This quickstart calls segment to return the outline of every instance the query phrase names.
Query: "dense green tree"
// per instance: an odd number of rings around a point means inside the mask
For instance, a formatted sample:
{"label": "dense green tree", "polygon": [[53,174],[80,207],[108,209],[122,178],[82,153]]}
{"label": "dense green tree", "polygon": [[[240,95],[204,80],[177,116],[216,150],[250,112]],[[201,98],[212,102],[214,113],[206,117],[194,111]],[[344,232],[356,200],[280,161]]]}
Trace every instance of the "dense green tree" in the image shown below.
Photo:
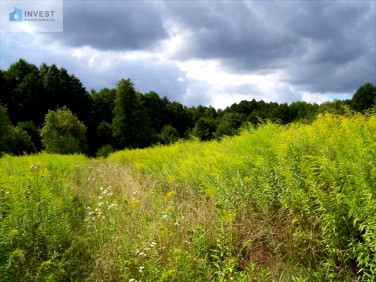
{"label": "dense green tree", "polygon": [[168,104],[168,118],[169,122],[178,132],[180,137],[185,137],[186,134],[188,130],[194,126],[193,118],[190,112],[187,107],[178,102],[173,102]]}
{"label": "dense green tree", "polygon": [[98,148],[103,146],[104,145],[113,143],[112,142],[112,131],[111,124],[105,121],[102,121],[98,126],[96,130],[96,143],[98,147]]}
{"label": "dense green tree", "polygon": [[164,126],[170,122],[168,114],[168,106],[170,102],[167,97],[161,98],[155,91],[151,91],[141,96],[141,101],[147,112],[150,120],[152,129],[156,132],[160,132]]}
{"label": "dense green tree", "polygon": [[37,150],[35,146],[27,132],[22,128],[18,126],[13,128],[15,141],[12,151],[15,155],[19,155],[26,154],[36,153]]}
{"label": "dense green tree", "polygon": [[98,92],[94,91],[93,90],[91,94],[92,100],[92,117],[96,122],[97,120],[97,125],[102,122],[106,122],[110,123],[112,122],[114,106],[115,106],[116,89],[114,89],[104,88]]}
{"label": "dense green tree", "polygon": [[275,105],[273,110],[270,113],[269,118],[271,118],[273,120],[281,122],[282,124],[286,124],[292,122],[293,120],[292,114],[289,107],[286,103],[282,103],[284,104]]}
{"label": "dense green tree", "polygon": [[353,108],[357,111],[363,111],[368,109],[372,107],[376,104],[376,86],[370,83],[365,84],[359,88],[353,96],[352,101],[351,103]]}
{"label": "dense green tree", "polygon": [[86,151],[87,144],[86,135],[86,127],[68,108],[62,108],[55,111],[50,111],[46,114],[44,126],[41,131],[42,142],[47,152],[52,153],[66,154],[83,153]]}
{"label": "dense green tree", "polygon": [[4,106],[0,105],[0,155],[3,153],[11,153],[13,149],[15,140],[14,132],[12,124],[7,114],[7,112]]}
{"label": "dense green tree", "polygon": [[292,119],[292,120],[296,120],[309,122],[313,121],[319,107],[317,104],[312,104],[302,101],[298,101],[290,104],[289,109],[290,107],[290,112]]}
{"label": "dense green tree", "polygon": [[239,104],[236,103],[231,105],[227,110],[230,112],[234,112],[248,116],[254,111],[260,108],[260,104],[254,99],[250,101],[248,101],[244,100],[240,102],[239,103]]}
{"label": "dense green tree", "polygon": [[269,118],[268,108],[268,104],[262,100],[257,102],[257,107],[249,114],[248,119],[252,124],[257,124],[266,119]]}
{"label": "dense green tree", "polygon": [[324,102],[318,107],[317,114],[326,113],[324,112],[335,114],[343,114],[347,112],[349,108],[348,107],[346,103],[343,102],[345,101],[339,100],[332,100],[334,101],[330,101]]}
{"label": "dense green tree", "polygon": [[142,105],[141,102],[140,94],[135,91],[134,86],[130,79],[123,79],[118,82],[117,86],[113,120],[112,123],[112,133],[114,140],[117,149],[130,148],[138,148],[150,145],[152,134],[152,130],[150,126],[150,122],[145,109]]}
{"label": "dense green tree", "polygon": [[2,71],[0,75],[1,89],[0,102],[8,108],[8,114],[14,125],[21,121],[27,121],[32,120],[38,127],[43,124],[44,117],[48,110],[54,110],[58,107],[66,106],[79,116],[79,118],[85,121],[89,120],[89,113],[91,105],[91,98],[86,92],[80,81],[72,75],[69,75],[65,69],[59,69],[54,65],[48,66],[43,63],[39,69],[34,65],[27,62],[23,59],[21,59],[10,66],[7,71]]}
{"label": "dense green tree", "polygon": [[27,133],[35,147],[37,151],[40,151],[42,149],[42,145],[40,135],[40,129],[35,125],[33,121],[26,121],[24,122],[19,122],[17,125],[17,127],[23,129]]}
{"label": "dense green tree", "polygon": [[85,123],[88,128],[87,136],[89,141],[89,154],[94,155],[98,150],[102,146],[106,144],[111,144],[112,140],[112,132],[111,125],[113,117],[113,112],[115,103],[116,89],[105,88],[97,92],[93,90],[91,92],[92,107],[91,108],[90,118],[88,122]]}
{"label": "dense green tree", "polygon": [[4,72],[4,77],[7,81],[8,88],[8,92],[3,95],[3,104],[7,106],[9,118],[15,124],[20,121],[35,120],[42,119],[41,112],[41,102],[43,102],[43,93],[40,81],[40,77],[38,68],[35,65],[27,63],[25,60],[21,59],[10,66],[7,71]]}
{"label": "dense green tree", "polygon": [[201,118],[208,118],[217,119],[219,116],[217,111],[211,106],[204,106],[200,105],[196,107],[194,107],[189,109],[190,114],[194,123],[195,123]]}
{"label": "dense green tree", "polygon": [[159,138],[162,144],[171,144],[177,141],[180,137],[178,132],[173,126],[169,125],[165,125],[162,129],[160,134],[160,138]]}
{"label": "dense green tree", "polygon": [[0,105],[7,105],[10,100],[11,94],[10,96],[9,86],[8,82],[5,76],[5,71],[1,70],[0,71]]}
{"label": "dense green tree", "polygon": [[90,119],[89,114],[91,110],[92,104],[91,96],[86,91],[79,80],[73,75],[69,75],[67,71],[63,68],[59,69],[54,64],[50,66],[42,64],[40,68],[40,72],[43,88],[45,100],[41,109],[44,110],[44,114],[49,110],[55,110],[56,108],[65,106],[71,110],[81,120],[85,123],[88,123]]}
{"label": "dense green tree", "polygon": [[202,141],[207,141],[212,139],[215,137],[214,135],[217,129],[217,123],[216,119],[203,117],[199,119],[196,123],[194,128],[193,129],[193,135],[197,137]]}
{"label": "dense green tree", "polygon": [[239,133],[239,129],[241,126],[246,120],[246,116],[243,114],[231,112],[228,112],[224,113],[218,125],[215,135],[216,138],[219,138],[223,136],[231,136],[235,135]]}

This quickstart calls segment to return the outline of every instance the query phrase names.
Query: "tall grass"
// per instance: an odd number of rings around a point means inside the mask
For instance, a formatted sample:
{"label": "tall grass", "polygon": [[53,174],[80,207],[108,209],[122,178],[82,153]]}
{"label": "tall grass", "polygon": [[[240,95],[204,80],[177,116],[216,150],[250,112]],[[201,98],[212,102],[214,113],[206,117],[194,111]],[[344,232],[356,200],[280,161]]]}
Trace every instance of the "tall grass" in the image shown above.
{"label": "tall grass", "polygon": [[205,143],[193,141],[140,150],[130,150],[113,153],[107,160],[91,160],[81,156],[61,156],[44,154],[25,157],[4,157],[0,160],[0,276],[6,281],[285,281],[373,281],[376,276],[376,209],[375,193],[376,183],[376,116],[356,114],[344,116],[321,115],[312,125],[296,124],[285,126],[269,123],[243,132],[241,136]]}
{"label": "tall grass", "polygon": [[150,176],[162,183],[177,183],[181,186],[192,187],[199,196],[209,198],[213,202],[218,214],[229,211],[234,217],[232,228],[237,237],[233,243],[238,250],[242,250],[242,254],[238,261],[238,266],[255,264],[261,267],[269,267],[269,279],[276,279],[275,272],[280,274],[291,266],[301,268],[309,268],[317,279],[374,279],[376,274],[375,252],[376,242],[375,234],[376,212],[375,192],[376,180],[376,117],[372,115],[350,114],[346,116],[327,115],[321,115],[312,125],[296,124],[285,126],[268,123],[258,128],[245,131],[241,136],[204,144],[196,142],[182,143],[170,146],[150,149],[118,152],[111,156],[112,160],[133,166],[142,173]]}

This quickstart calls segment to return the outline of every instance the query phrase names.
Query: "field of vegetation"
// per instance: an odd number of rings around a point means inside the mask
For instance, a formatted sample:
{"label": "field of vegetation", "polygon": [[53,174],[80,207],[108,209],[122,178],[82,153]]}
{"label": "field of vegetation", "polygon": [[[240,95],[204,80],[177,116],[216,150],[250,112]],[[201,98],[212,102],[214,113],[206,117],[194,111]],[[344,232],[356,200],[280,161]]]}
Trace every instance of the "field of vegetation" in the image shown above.
{"label": "field of vegetation", "polygon": [[245,130],[238,136],[210,142],[183,141],[167,146],[115,152],[106,159],[91,159],[81,155],[62,156],[43,153],[23,157],[3,156],[0,161],[0,276],[3,281],[256,281],[375,281],[376,274],[376,114],[350,114],[344,115],[322,114],[311,124],[293,123],[285,126],[269,123]]}

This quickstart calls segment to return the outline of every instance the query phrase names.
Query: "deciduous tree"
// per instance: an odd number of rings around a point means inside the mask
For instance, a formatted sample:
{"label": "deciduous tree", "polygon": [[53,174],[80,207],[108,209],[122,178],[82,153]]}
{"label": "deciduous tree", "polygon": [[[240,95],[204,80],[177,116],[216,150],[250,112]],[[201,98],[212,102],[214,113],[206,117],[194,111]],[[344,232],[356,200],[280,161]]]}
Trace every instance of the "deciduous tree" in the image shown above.
{"label": "deciduous tree", "polygon": [[86,150],[87,145],[86,134],[86,127],[70,110],[64,107],[55,111],[50,111],[46,114],[44,126],[41,131],[42,142],[47,152],[63,154],[84,153]]}
{"label": "deciduous tree", "polygon": [[112,132],[115,144],[118,149],[129,148],[137,148],[149,146],[151,141],[152,131],[150,125],[150,121],[147,115],[145,108],[141,105],[140,94],[135,91],[134,86],[130,79],[123,79],[118,82],[117,86],[114,110],[114,115],[112,123]]}

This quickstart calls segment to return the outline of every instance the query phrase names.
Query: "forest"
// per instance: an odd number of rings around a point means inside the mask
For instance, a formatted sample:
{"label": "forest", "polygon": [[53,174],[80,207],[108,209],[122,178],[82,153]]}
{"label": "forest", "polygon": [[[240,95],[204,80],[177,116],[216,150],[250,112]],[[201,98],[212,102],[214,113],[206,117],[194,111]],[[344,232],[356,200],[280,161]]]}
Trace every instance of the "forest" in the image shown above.
{"label": "forest", "polygon": [[121,79],[114,88],[87,91],[78,78],[63,68],[59,68],[55,65],[42,64],[38,67],[21,59],[5,70],[0,70],[0,125],[2,133],[0,137],[0,152],[18,155],[34,153],[44,150],[50,153],[70,154],[75,153],[83,153],[89,156],[106,156],[111,152],[127,148],[143,148],[158,144],[170,144],[182,139],[197,139],[207,141],[239,134],[242,128],[261,124],[268,120],[282,125],[297,121],[310,124],[320,113],[328,112],[341,114],[351,110],[360,112],[370,108],[375,104],[376,87],[370,83],[360,86],[351,99],[325,102],[320,105],[299,101],[289,104],[251,100],[235,103],[224,109],[216,109],[210,106],[202,106],[188,107],[180,103],[161,96],[157,92],[139,93],[130,79]]}

